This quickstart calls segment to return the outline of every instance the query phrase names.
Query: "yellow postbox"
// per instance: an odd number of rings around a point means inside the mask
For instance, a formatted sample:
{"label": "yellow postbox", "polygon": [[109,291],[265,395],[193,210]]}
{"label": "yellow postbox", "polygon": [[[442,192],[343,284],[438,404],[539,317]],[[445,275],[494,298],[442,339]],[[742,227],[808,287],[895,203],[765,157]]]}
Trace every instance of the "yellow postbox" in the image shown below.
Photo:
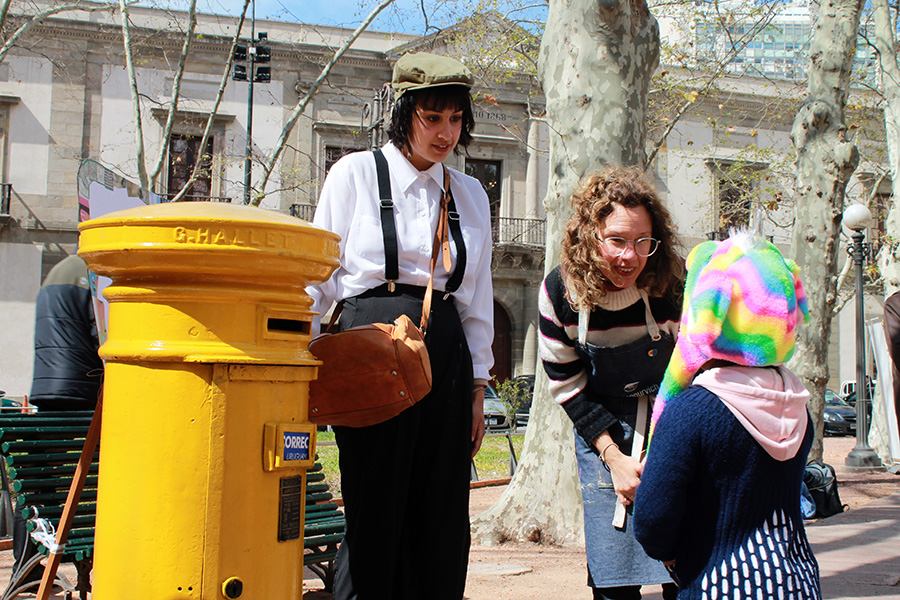
{"label": "yellow postbox", "polygon": [[96,600],[234,599],[297,600],[302,594],[303,514],[306,470],[315,457],[315,427],[307,422],[308,382],[316,376],[317,361],[308,351],[312,314],[304,286],[326,280],[337,265],[338,237],[284,215],[246,206],[212,203],[174,203],[124,210],[81,224],[80,253],[94,272],[113,279],[103,293],[109,302],[108,337],[99,352],[106,362],[93,585]]}

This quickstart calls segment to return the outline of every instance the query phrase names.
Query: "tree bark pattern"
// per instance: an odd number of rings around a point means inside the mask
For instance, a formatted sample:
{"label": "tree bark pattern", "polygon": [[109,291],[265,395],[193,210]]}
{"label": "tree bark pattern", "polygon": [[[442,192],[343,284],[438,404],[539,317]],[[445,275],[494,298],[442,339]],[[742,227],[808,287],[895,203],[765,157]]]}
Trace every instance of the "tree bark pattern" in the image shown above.
{"label": "tree bark pattern", "polygon": [[[541,45],[539,69],[546,100],[547,120],[550,130],[550,183],[544,203],[547,215],[546,273],[558,265],[562,236],[570,211],[569,199],[581,178],[608,165],[645,165],[646,112],[649,83],[659,60],[659,29],[644,0],[550,0],[548,18]],[[498,544],[507,541],[530,541],[538,543],[580,543],[583,539],[581,494],[574,451],[573,423],[549,395],[547,378],[539,361],[532,412],[517,473],[498,503],[472,521],[473,541],[483,544]]]}
{"label": "tree bark pattern", "polygon": [[900,67],[897,54],[896,37],[893,30],[890,9],[886,0],[873,0],[872,4],[875,26],[875,44],[878,51],[882,92],[885,98],[884,117],[887,141],[887,152],[892,185],[893,200],[887,216],[885,229],[888,234],[886,241],[879,254],[879,266],[885,288],[884,292],[886,298],[900,289],[900,203],[895,199],[900,198]]}
{"label": "tree bark pattern", "polygon": [[833,311],[836,300],[836,281],[840,232],[846,185],[859,161],[858,149],[847,136],[844,115],[862,5],[862,0],[832,0],[822,4],[810,48],[811,62],[807,98],[795,117],[791,134],[796,151],[797,197],[791,247],[806,290],[811,322],[798,329],[797,346],[791,366],[811,392],[810,408],[816,428],[816,436],[810,457],[822,458],[824,392],[829,376],[827,361]]}

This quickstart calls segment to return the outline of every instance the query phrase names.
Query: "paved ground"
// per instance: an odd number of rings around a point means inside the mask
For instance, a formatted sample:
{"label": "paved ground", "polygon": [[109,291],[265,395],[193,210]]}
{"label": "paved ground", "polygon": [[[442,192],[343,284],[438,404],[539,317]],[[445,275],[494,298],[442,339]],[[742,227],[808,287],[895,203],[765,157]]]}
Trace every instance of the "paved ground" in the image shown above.
{"label": "paved ground", "polygon": [[[826,600],[863,600],[873,598],[889,598],[900,600],[900,477],[884,473],[849,473],[843,466],[843,460],[854,444],[853,438],[828,438],[826,442],[825,460],[837,468],[842,501],[850,506],[847,512],[808,525],[807,530],[821,569],[823,594]],[[584,550],[580,547],[541,546],[532,544],[506,544],[497,548],[472,547],[466,596],[470,600],[586,599],[590,596],[585,586]],[[490,506],[502,492],[502,487],[473,489],[471,510],[475,515]],[[304,583],[304,600],[330,600],[331,596],[321,591],[321,582],[307,571]],[[12,559],[10,550],[0,553],[0,583],[8,581]],[[662,600],[659,590],[650,588],[644,596],[646,600]],[[74,578],[74,568],[65,565],[63,572]]]}

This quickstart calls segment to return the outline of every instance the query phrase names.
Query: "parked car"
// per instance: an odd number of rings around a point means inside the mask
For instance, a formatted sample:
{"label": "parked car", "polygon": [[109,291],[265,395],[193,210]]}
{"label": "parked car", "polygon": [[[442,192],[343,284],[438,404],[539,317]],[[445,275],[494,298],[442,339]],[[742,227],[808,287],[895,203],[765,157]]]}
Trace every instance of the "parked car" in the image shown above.
{"label": "parked car", "polygon": [[[855,405],[856,391],[856,380],[848,380],[841,383],[840,396],[842,397],[852,405]],[[875,389],[875,384],[868,376],[866,377],[868,389],[868,398],[872,399]],[[852,396],[853,402],[848,401]]]}
{"label": "parked car", "polygon": [[823,416],[824,420],[824,429],[826,435],[840,435],[842,436],[855,434],[856,426],[856,410],[850,406],[837,394],[830,389],[826,389],[825,396],[825,403]]}
{"label": "parked car", "polygon": [[506,406],[492,386],[488,386],[485,390],[484,409],[484,415],[486,431],[505,430],[510,428],[509,418],[507,416]]}
{"label": "parked car", "polygon": [[528,423],[532,403],[535,380],[535,375],[532,374],[528,375],[519,375],[513,379],[519,384],[520,394],[519,401],[516,413],[516,422],[518,427],[526,427]]}
{"label": "parked car", "polygon": [[[843,398],[844,402],[854,409],[854,411],[856,410],[857,394],[855,390]],[[869,420],[871,423],[872,407],[872,400],[874,393],[874,389],[870,388],[869,395],[866,407]]]}

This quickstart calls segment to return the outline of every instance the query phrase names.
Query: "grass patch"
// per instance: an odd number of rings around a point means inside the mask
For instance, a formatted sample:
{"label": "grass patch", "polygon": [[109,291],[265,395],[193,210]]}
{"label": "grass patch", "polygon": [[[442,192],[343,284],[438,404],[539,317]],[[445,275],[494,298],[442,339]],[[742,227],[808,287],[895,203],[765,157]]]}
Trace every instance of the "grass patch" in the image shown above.
{"label": "grass patch", "polygon": [[[491,435],[485,437],[482,447],[475,459],[475,464],[479,479],[483,480],[504,478],[509,476],[509,453],[507,437],[503,435]],[[333,432],[318,432],[317,439],[317,454],[318,460],[323,466],[327,482],[335,497],[340,497],[340,478],[337,445],[323,444],[323,442],[334,442],[334,436]],[[521,451],[524,438],[524,432],[520,432],[511,436],[517,459],[521,457]]]}

